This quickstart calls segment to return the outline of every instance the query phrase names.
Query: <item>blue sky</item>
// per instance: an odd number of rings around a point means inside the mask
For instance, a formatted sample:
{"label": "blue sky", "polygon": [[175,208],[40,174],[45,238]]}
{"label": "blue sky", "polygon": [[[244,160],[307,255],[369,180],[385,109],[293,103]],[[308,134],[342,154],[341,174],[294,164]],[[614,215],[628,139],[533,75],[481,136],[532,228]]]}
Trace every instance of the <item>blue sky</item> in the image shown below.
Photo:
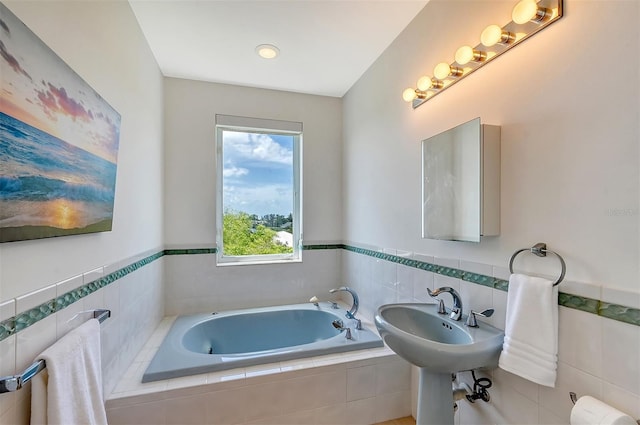
{"label": "blue sky", "polygon": [[223,134],[223,178],[224,194],[223,199],[224,209],[231,209],[261,216],[267,214],[276,214],[287,215],[292,212],[293,200],[293,136],[287,136],[229,131],[225,130]]}

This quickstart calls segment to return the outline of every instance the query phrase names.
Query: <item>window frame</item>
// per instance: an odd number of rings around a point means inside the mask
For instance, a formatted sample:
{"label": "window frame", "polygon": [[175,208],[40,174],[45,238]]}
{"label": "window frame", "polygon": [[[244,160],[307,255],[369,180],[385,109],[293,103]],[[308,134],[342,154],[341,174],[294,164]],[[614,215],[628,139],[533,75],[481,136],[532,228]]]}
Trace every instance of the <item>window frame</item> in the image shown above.
{"label": "window frame", "polygon": [[[216,240],[217,250],[216,257],[218,266],[233,265],[302,262],[303,235],[302,228],[302,185],[303,125],[299,122],[266,119],[224,115],[217,114],[215,126],[216,161]],[[224,180],[223,172],[224,168],[223,133],[229,131],[273,135],[293,136],[293,207],[291,213],[293,217],[292,229],[293,233],[293,252],[289,254],[224,255],[223,228],[224,206],[223,200]]]}

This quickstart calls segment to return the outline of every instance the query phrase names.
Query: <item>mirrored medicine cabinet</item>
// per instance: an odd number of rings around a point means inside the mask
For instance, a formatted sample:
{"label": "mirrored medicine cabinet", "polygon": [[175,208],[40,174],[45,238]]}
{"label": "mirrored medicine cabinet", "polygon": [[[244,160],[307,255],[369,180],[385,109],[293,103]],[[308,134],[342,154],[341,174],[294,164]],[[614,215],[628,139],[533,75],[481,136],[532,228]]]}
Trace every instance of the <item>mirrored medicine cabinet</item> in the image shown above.
{"label": "mirrored medicine cabinet", "polygon": [[422,237],[430,239],[479,242],[482,236],[492,236],[499,235],[500,229],[500,126],[481,124],[479,117],[422,141]]}

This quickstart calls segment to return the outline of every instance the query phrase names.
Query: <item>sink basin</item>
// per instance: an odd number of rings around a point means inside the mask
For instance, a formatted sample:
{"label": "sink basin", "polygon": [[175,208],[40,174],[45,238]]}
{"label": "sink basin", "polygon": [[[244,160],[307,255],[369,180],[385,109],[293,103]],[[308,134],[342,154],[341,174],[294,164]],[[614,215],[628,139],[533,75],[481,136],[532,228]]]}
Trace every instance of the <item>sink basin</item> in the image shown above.
{"label": "sink basin", "polygon": [[438,306],[434,304],[405,303],[407,304],[389,304],[379,307],[374,321],[382,338],[391,349],[407,361],[419,367],[435,373],[450,373],[481,368],[496,368],[502,347],[504,334],[501,330],[481,322],[476,329],[465,325],[465,318],[459,321],[452,320],[447,315],[437,314]]}
{"label": "sink basin", "polygon": [[454,403],[451,374],[467,370],[497,367],[504,336],[503,331],[481,322],[477,328],[465,326],[465,316],[459,321],[451,320],[448,315],[438,314],[438,306],[434,304],[407,303],[382,305],[375,316],[375,322],[381,336],[387,345],[402,358],[419,367],[418,399],[416,425],[454,425],[453,409]]}

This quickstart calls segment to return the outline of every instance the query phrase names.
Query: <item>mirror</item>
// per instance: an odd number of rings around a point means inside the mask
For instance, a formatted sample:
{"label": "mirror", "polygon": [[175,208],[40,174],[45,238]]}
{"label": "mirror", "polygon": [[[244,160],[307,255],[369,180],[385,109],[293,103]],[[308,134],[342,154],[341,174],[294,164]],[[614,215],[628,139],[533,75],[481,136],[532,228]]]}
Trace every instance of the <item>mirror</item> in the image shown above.
{"label": "mirror", "polygon": [[472,120],[423,141],[422,146],[422,237],[432,239],[479,242],[481,237],[499,235],[500,126],[482,125],[479,118]]}

